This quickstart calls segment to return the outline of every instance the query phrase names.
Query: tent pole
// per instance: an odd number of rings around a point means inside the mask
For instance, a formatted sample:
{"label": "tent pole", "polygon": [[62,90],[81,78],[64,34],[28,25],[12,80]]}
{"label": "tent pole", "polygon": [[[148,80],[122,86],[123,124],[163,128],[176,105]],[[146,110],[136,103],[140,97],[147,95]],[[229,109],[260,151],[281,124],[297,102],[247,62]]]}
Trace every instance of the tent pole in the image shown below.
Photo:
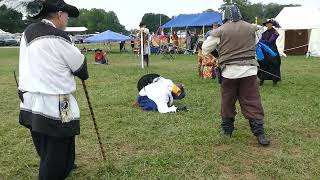
{"label": "tent pole", "polygon": [[144,60],[144,56],[143,58],[144,52],[144,43],[143,30],[144,29],[140,28],[140,48],[141,62],[141,66],[143,70],[144,66],[144,61],[143,63]]}
{"label": "tent pole", "polygon": [[204,33],[205,30],[203,25],[203,39],[205,35],[205,31]]}
{"label": "tent pole", "polygon": [[169,43],[169,45],[171,41],[173,43],[172,39],[170,38],[172,38],[172,34],[173,28],[171,26],[170,30]]}
{"label": "tent pole", "polygon": [[187,43],[187,27],[186,25],[185,32],[185,40],[186,50],[188,48]]}
{"label": "tent pole", "polygon": [[159,39],[159,47],[161,50],[161,39],[162,31],[160,27],[160,35],[157,35]]}

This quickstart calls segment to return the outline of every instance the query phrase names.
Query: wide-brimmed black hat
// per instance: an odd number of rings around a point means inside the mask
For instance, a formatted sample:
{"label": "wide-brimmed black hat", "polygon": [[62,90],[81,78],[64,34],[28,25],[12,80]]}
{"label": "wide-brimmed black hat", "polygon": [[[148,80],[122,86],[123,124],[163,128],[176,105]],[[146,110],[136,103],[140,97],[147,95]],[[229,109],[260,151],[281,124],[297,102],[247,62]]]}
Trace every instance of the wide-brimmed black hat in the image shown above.
{"label": "wide-brimmed black hat", "polygon": [[35,19],[37,19],[46,15],[49,13],[56,12],[60,11],[68,13],[69,17],[78,17],[79,15],[79,9],[74,6],[68,4],[63,1],[65,0],[46,0],[42,2],[42,8],[40,12],[35,16],[32,17]]}
{"label": "wide-brimmed black hat", "polygon": [[277,28],[280,28],[280,26],[278,22],[273,19],[267,19],[266,21],[262,23],[265,27],[267,23],[270,23]]}

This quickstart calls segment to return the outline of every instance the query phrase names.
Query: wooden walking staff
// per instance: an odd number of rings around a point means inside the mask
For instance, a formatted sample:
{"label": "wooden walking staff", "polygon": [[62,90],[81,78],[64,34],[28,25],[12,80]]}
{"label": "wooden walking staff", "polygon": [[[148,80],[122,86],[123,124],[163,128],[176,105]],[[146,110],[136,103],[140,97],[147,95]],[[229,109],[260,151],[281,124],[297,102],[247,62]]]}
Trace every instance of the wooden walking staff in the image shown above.
{"label": "wooden walking staff", "polygon": [[13,71],[14,77],[16,83],[17,89],[19,86],[16,75],[15,71]]}
{"label": "wooden walking staff", "polygon": [[96,133],[99,143],[101,151],[103,158],[104,161],[106,161],[106,157],[105,153],[101,139],[98,127],[96,121],[92,106],[90,100],[87,89],[86,85],[84,80],[82,80],[82,83],[83,87],[86,97],[90,111],[94,125],[94,126]]}

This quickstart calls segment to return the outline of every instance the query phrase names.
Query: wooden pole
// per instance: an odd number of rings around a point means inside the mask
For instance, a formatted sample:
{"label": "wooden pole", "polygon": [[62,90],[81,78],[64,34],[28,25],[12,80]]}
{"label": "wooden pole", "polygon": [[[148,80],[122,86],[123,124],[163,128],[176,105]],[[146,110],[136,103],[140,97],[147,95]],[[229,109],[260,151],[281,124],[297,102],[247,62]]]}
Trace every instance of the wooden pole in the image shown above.
{"label": "wooden pole", "polygon": [[141,62],[141,66],[143,70],[144,67],[144,41],[143,30],[144,29],[140,28],[140,48]]}

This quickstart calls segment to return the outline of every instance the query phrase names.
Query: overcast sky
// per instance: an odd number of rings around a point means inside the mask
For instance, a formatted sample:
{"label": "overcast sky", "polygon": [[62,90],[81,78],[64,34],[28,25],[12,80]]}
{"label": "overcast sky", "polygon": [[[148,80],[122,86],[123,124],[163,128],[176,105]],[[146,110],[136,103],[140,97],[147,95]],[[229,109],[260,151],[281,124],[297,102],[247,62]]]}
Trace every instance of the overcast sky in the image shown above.
{"label": "overcast sky", "polygon": [[[216,10],[220,7],[223,1],[221,0],[157,0],[134,0],[136,1],[128,0],[65,0],[66,2],[76,6],[76,7],[89,9],[94,8],[101,8],[107,11],[114,11],[118,17],[121,24],[125,26],[127,30],[137,28],[142,17],[146,13],[159,13],[164,14],[170,17],[180,14],[199,13],[205,10],[210,8]],[[303,6],[320,8],[320,0],[268,0],[251,0],[252,3],[256,3],[260,2],[265,3],[269,3],[271,2],[285,4],[300,4]]]}

